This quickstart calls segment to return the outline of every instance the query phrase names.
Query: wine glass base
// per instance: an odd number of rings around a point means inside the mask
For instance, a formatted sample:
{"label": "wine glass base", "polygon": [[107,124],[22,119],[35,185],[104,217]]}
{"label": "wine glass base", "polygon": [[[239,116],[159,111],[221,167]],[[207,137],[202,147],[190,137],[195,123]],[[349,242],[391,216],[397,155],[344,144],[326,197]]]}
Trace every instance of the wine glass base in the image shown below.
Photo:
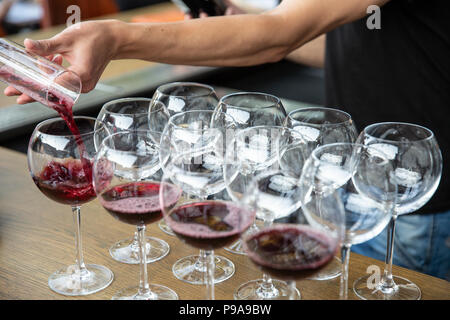
{"label": "wine glass base", "polygon": [[139,287],[133,287],[122,290],[115,294],[112,298],[112,300],[178,300],[179,298],[177,294],[173,290],[168,288],[164,286],[153,284],[149,284],[150,293],[145,295],[139,294]]}
{"label": "wine glass base", "polygon": [[243,240],[238,240],[228,247],[225,247],[224,249],[229,252],[235,254],[246,255],[245,251],[243,250],[242,241]]}
{"label": "wine glass base", "polygon": [[[240,286],[234,294],[234,299],[237,300],[287,300],[291,299],[291,289],[288,283],[276,279],[272,279],[272,283],[275,289],[271,292],[266,292],[262,290],[263,279],[258,279],[247,282]],[[292,299],[293,300],[301,300],[301,295],[297,287]]]}
{"label": "wine glass base", "polygon": [[419,287],[410,281],[404,278],[397,276],[393,276],[393,280],[396,285],[394,288],[388,290],[383,288],[380,284],[371,289],[367,285],[374,280],[370,279],[370,275],[367,275],[356,280],[353,285],[353,289],[356,295],[360,298],[366,300],[421,300],[421,291]]}
{"label": "wine glass base", "polygon": [[171,229],[165,222],[165,220],[161,220],[158,225],[161,230],[165,233],[172,236],[175,236],[174,232]]}
{"label": "wine glass base", "polygon": [[114,275],[109,269],[103,266],[92,264],[86,265],[87,272],[81,274],[77,265],[71,265],[54,273],[49,277],[48,284],[50,289],[60,294],[70,296],[82,296],[95,293],[107,287],[113,281]]}
{"label": "wine glass base", "polygon": [[311,280],[322,281],[330,280],[339,277],[341,274],[342,267],[342,263],[341,261],[338,257],[334,257],[334,259],[323,268],[322,268],[316,273],[312,276],[307,278],[307,280]]}
{"label": "wine glass base", "polygon": [[[192,255],[180,259],[173,264],[172,271],[176,278],[185,282],[192,284],[201,285],[205,285],[204,277],[205,277],[206,268],[199,265],[199,255]],[[215,284],[222,282],[228,279],[233,275],[235,271],[235,267],[232,261],[224,257],[220,256],[214,256],[215,260],[215,264],[214,281]]]}
{"label": "wine glass base", "polygon": [[[135,245],[133,242],[134,238],[128,238],[130,239],[121,240],[115,243],[109,250],[111,257],[115,260],[123,263],[132,264],[140,264],[139,251],[139,247],[137,243]],[[146,251],[147,253],[146,262],[149,263],[157,261],[165,257],[170,252],[170,247],[168,243],[160,239],[152,237],[146,237]]]}

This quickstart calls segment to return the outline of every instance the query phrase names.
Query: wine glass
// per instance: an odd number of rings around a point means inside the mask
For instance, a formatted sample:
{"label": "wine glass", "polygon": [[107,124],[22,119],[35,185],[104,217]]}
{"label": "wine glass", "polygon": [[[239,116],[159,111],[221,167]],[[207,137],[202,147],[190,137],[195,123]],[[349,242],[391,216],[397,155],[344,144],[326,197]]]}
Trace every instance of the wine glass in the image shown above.
{"label": "wine glass", "polygon": [[[328,215],[326,229],[321,225],[308,223],[308,219],[301,218],[299,209],[302,204],[302,187],[298,180],[282,169],[265,171],[253,178],[247,191],[243,198],[244,203],[256,210],[257,214],[264,216],[275,223],[266,223],[258,232],[243,235],[243,247],[251,261],[265,273],[277,278],[282,279],[288,283],[288,292],[281,298],[293,300],[300,299],[300,294],[296,288],[295,281],[311,276],[322,269],[332,260],[340,245],[342,234],[342,211],[334,210]],[[285,218],[282,220],[275,220],[281,217]],[[312,216],[318,213],[313,211]]]}
{"label": "wine glass", "polygon": [[[209,143],[202,148],[189,150],[184,153],[177,153],[170,157],[165,168],[160,193],[160,200],[166,222],[178,237],[186,243],[202,251],[204,270],[200,273],[204,278],[203,282],[206,286],[206,299],[213,300],[216,268],[215,263],[214,250],[221,248],[236,240],[251,224],[254,218],[254,212],[238,203],[227,201],[216,197],[224,187],[222,170],[223,154],[220,146],[216,149],[217,143]],[[172,200],[174,194],[182,193],[184,197],[177,204]],[[178,267],[188,271],[184,266],[177,263],[174,267],[174,272],[178,272]],[[213,134],[220,137],[220,131]],[[190,195],[196,195],[193,200]],[[210,140],[205,135],[205,140]]]}
{"label": "wine glass", "polygon": [[226,95],[221,98],[216,109],[218,111],[224,112],[232,116],[236,123],[238,129],[257,126],[266,125],[282,126],[287,114],[281,100],[277,97],[269,94],[256,92],[239,92]]}
{"label": "wine glass", "polygon": [[[250,127],[265,125],[278,126],[282,126],[287,114],[281,101],[278,97],[268,94],[256,92],[239,92],[229,94],[221,98],[217,106],[216,111],[223,112],[232,116],[236,123],[238,129],[242,129]],[[237,254],[245,254],[242,248],[242,242],[240,239],[224,250]],[[256,226],[254,225],[250,228],[249,233],[255,230]]]}
{"label": "wine glass", "polygon": [[37,125],[30,139],[27,153],[29,170],[34,182],[44,195],[52,200],[62,204],[71,206],[75,225],[76,264],[64,268],[52,274],[48,281],[49,287],[54,291],[63,295],[76,296],[92,294],[105,288],[113,281],[113,273],[106,267],[94,264],[85,264],[83,254],[80,225],[81,217],[81,205],[95,199],[96,196],[92,182],[92,161],[96,152],[95,144],[108,134],[105,127],[100,125],[95,129],[96,119],[88,117],[74,117],[74,123],[78,127],[79,135],[74,135],[64,120],[57,118],[44,121]]}
{"label": "wine glass", "polygon": [[308,107],[306,108],[301,108],[291,111],[285,119],[284,125],[290,128],[292,128],[303,136],[305,140],[317,146],[333,143],[344,142],[355,142],[358,136],[358,132],[350,115],[344,111],[336,109],[323,107]]}
{"label": "wine glass", "polygon": [[[149,126],[149,107],[152,100],[147,98],[125,98],[108,102],[102,108],[98,115],[97,119],[106,125],[110,133],[117,133],[132,130],[145,130],[152,129],[149,132],[154,140],[155,144],[159,145],[160,136],[168,119],[166,115],[162,110],[161,104],[157,107],[157,103],[153,109],[154,115],[150,116],[156,122]],[[117,261],[130,264],[140,264],[138,234],[136,230],[133,237],[121,240],[113,244],[109,250],[111,257]],[[149,263],[160,260],[168,254],[170,250],[170,246],[167,242],[157,238],[146,236],[146,250],[147,254],[146,261]]]}
{"label": "wine glass", "polygon": [[165,108],[166,113],[170,116],[183,112],[197,110],[214,110],[216,107],[219,100],[215,91],[214,88],[208,85],[194,82],[174,82],[161,85],[156,90],[153,96],[149,111],[152,112],[155,108],[159,109],[157,102],[162,103]]}
{"label": "wine glass", "polygon": [[395,226],[398,216],[416,211],[428,202],[435,192],[439,184],[442,172],[442,155],[435,137],[432,131],[424,127],[414,124],[394,122],[388,122],[369,125],[361,133],[358,139],[359,142],[385,153],[394,166],[394,175],[398,185],[398,199],[387,233],[387,248],[384,273],[381,279],[374,288],[369,288],[369,282],[367,277],[363,277],[355,281],[353,288],[355,293],[362,299],[391,300],[417,300],[421,298],[420,288],[409,280],[402,277],[392,275],[392,268],[394,249],[394,242]]}
{"label": "wine glass", "polygon": [[[175,300],[179,297],[174,291],[164,286],[148,283],[146,255],[146,242],[145,233],[146,225],[160,220],[162,216],[159,200],[160,185],[162,172],[159,166],[159,147],[153,142],[150,131],[137,130],[115,133],[104,139],[95,160],[93,168],[94,186],[100,203],[106,211],[119,221],[136,226],[138,234],[140,266],[140,281],[138,287],[133,287],[122,290],[113,296],[112,300]],[[182,194],[172,194],[175,203]]]}
{"label": "wine glass", "polygon": [[306,162],[300,180],[302,191],[302,206],[305,216],[310,224],[314,224],[327,226],[329,214],[334,215],[336,211],[342,211],[344,221],[343,238],[341,253],[342,265],[340,295],[341,299],[347,299],[348,285],[348,269],[351,245],[368,241],[378,235],[388,224],[395,206],[397,191],[397,185],[393,176],[393,166],[385,155],[374,148],[360,144],[344,143],[335,143],[322,146],[314,150]]}
{"label": "wine glass", "polygon": [[[194,82],[173,82],[159,86],[155,91],[149,109],[149,124],[151,128],[153,128],[158,125],[167,124],[168,118],[173,115],[183,112],[197,110],[215,110],[219,100],[215,91],[214,88],[208,85]],[[173,232],[170,229],[165,223],[165,220],[161,220],[158,227],[164,232],[170,235],[174,236]]]}
{"label": "wine glass", "polygon": [[[285,120],[284,125],[293,129],[303,136],[308,145],[309,152],[320,146],[332,143],[351,143],[355,142],[358,136],[358,132],[352,119],[350,114],[338,109],[323,107],[308,107],[294,110],[289,113]],[[313,280],[329,280],[338,277],[341,273],[341,261],[336,257],[331,263],[319,273],[315,273]],[[298,156],[298,152],[304,152],[303,146],[300,151],[295,146],[289,147],[284,150],[280,165],[282,165],[286,162],[289,167],[301,175],[302,163],[290,162]],[[292,166],[296,164],[296,169]]]}
{"label": "wine glass", "polygon": [[[222,169],[222,161],[224,149],[224,142],[225,136],[235,128],[235,121],[228,115],[221,112],[216,112],[209,110],[196,110],[179,113],[171,116],[161,138],[160,151],[160,162],[164,172],[168,171],[167,166],[171,163],[174,158],[184,155],[187,157],[204,155],[207,158],[201,163],[214,169]],[[173,265],[172,271],[177,278],[183,281],[193,284],[204,284],[204,274],[206,269],[205,262],[205,250],[200,250],[200,254],[188,256],[180,259]],[[232,261],[222,256],[215,256],[215,274],[214,278],[216,283],[221,282],[231,277],[235,273],[235,268]],[[208,194],[198,194],[202,189],[192,188],[188,190],[183,189],[186,193],[185,197],[194,198],[205,198],[221,192],[225,188],[223,178],[222,170],[220,175],[217,178],[217,183],[207,188]],[[218,154],[207,154],[205,150],[211,150]]]}
{"label": "wine glass", "polygon": [[[254,177],[264,172],[277,169],[279,168],[279,154],[286,146],[303,145],[306,149],[306,143],[296,131],[285,127],[275,126],[258,126],[239,130],[227,146],[226,159],[224,167],[224,177],[227,191],[231,198],[237,202],[241,201],[251,187],[251,182]],[[285,299],[290,293],[290,289],[287,283],[284,281],[273,279],[267,274],[263,274],[263,278],[249,281],[241,285],[234,294],[235,299],[241,300],[260,299]],[[259,219],[264,221],[265,224],[272,224],[272,220],[264,216],[256,215]],[[248,233],[256,232],[258,229],[255,225]],[[297,161],[303,161],[301,158]],[[300,297],[300,293],[296,296]]]}

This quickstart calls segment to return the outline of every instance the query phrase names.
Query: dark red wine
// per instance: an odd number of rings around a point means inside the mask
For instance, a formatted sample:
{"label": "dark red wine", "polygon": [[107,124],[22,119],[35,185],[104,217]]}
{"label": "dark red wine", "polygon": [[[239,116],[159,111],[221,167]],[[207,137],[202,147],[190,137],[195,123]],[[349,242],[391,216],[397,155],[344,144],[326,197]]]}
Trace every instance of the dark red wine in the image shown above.
{"label": "dark red wine", "polygon": [[255,213],[230,202],[214,201],[204,201],[206,202],[189,203],[176,208],[167,216],[166,221],[174,233],[190,245],[200,249],[211,250],[221,248],[237,240],[242,232],[244,232],[253,222],[255,217]]}
{"label": "dark red wine", "polygon": [[333,259],[338,247],[336,241],[327,235],[319,231],[306,226],[301,226],[289,224],[280,224],[275,226],[264,229],[249,236],[244,242],[243,247],[249,258],[265,272],[277,278],[286,279],[298,279],[311,276]]}
{"label": "dark red wine", "polygon": [[[112,216],[121,221],[129,224],[138,225],[146,225],[157,221],[162,218],[162,213],[159,198],[160,183],[155,182],[134,182],[115,186],[102,193],[99,197],[99,200],[102,205]],[[175,190],[171,194],[172,198],[166,200],[173,204],[179,200],[182,193]]]}
{"label": "dark red wine", "polygon": [[92,182],[92,175],[87,175],[83,165],[80,160],[68,160],[62,163],[51,161],[42,171],[38,176],[34,176],[33,179],[38,188],[47,196],[53,200],[63,204],[73,205],[80,205],[90,201],[96,197]]}
{"label": "dark red wine", "polygon": [[[72,108],[73,108],[74,101],[69,97],[60,92],[48,92],[42,84],[24,79],[15,74],[13,70],[4,65],[0,69],[0,78],[18,90],[26,94],[37,101],[55,110],[65,122],[76,140],[81,163],[81,168],[79,165],[67,164],[60,164],[53,162],[43,169],[42,173],[37,177],[32,178],[41,190],[46,190],[45,195],[52,194],[51,198],[59,202],[71,204],[78,203],[83,203],[92,199],[92,166],[91,162],[85,158],[86,149],[78,128],[74,120]],[[70,177],[74,177],[75,181],[69,181]],[[45,180],[46,175],[50,177],[49,180]],[[55,176],[62,174],[59,179]],[[77,196],[81,197],[78,200]]]}

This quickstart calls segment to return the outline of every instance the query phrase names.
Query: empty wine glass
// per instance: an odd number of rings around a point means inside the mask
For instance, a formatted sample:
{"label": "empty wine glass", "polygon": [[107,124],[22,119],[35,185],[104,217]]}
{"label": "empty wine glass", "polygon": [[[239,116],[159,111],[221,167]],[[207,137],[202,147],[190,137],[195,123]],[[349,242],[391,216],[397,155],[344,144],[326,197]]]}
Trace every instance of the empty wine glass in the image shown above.
{"label": "empty wine glass", "polygon": [[[173,82],[159,86],[155,91],[149,109],[149,122],[150,128],[154,128],[159,125],[167,123],[169,117],[178,113],[197,110],[215,110],[219,100],[215,91],[214,88],[208,85],[194,82]],[[159,222],[159,228],[164,232],[170,235],[174,236],[174,234],[166,224],[164,219]]]}
{"label": "empty wine glass", "polygon": [[[159,109],[156,103],[153,109],[154,115],[150,116],[149,111],[149,107],[152,100],[147,98],[125,98],[108,102],[102,108],[98,115],[97,119],[102,123],[104,123],[111,133],[115,133],[133,130],[146,130],[151,129],[152,137],[156,145],[159,145],[160,136],[168,119],[166,115],[162,110],[161,103]],[[133,237],[121,240],[115,243],[110,247],[109,251],[112,258],[120,262],[131,264],[140,264],[138,234],[136,230]],[[147,254],[146,261],[150,263],[161,259],[169,253],[170,247],[166,241],[153,237],[146,237],[146,250]],[[149,126],[149,117],[156,122]]]}
{"label": "empty wine glass", "polygon": [[322,107],[308,107],[306,108],[302,108],[291,111],[286,118],[284,125],[300,133],[306,141],[319,146],[332,143],[345,142],[351,143],[357,141],[358,133],[351,117],[348,113],[337,109]]}
{"label": "empty wine glass", "polygon": [[[289,113],[285,120],[284,125],[293,129],[303,136],[308,145],[309,152],[320,146],[332,143],[351,143],[355,142],[358,136],[358,132],[350,115],[344,111],[332,108],[322,107],[308,107],[294,110]],[[328,280],[338,277],[341,273],[341,261],[336,256],[335,259],[324,269],[320,273],[316,273],[314,280]],[[304,152],[304,147],[299,150],[294,145],[285,149],[280,165],[283,166],[285,161],[290,168],[301,174],[302,163],[291,162],[294,158],[298,156],[298,152]],[[296,164],[296,169],[292,166]]]}
{"label": "empty wine glass", "polygon": [[[268,94],[256,92],[239,92],[229,94],[221,98],[215,111],[224,112],[232,116],[236,123],[238,129],[242,129],[255,126],[267,125],[274,126],[282,126],[287,114],[281,101],[278,97]],[[227,251],[238,254],[245,254],[242,248],[242,242],[240,239],[230,246],[225,248]],[[254,224],[249,231],[255,230],[256,226]]]}
{"label": "empty wine glass", "polygon": [[[177,277],[182,276],[187,272],[197,277],[203,276],[203,281],[197,278],[197,283],[206,283],[206,299],[214,300],[214,287],[215,281],[214,276],[216,272],[214,250],[221,248],[236,240],[251,224],[254,218],[254,212],[237,203],[222,200],[215,197],[224,187],[224,183],[222,170],[223,158],[221,135],[220,131],[207,129],[202,130],[200,135],[198,130],[191,132],[199,134],[194,148],[190,149],[185,145],[182,152],[175,152],[170,155],[166,163],[160,194],[160,200],[166,222],[180,239],[192,246],[201,250],[202,260],[196,256],[190,261],[191,267],[187,268],[185,264],[180,264],[180,260],[174,265],[173,270]],[[184,196],[176,205],[172,200],[174,193],[178,194],[181,190]],[[196,266],[198,259],[202,266],[201,272],[191,273]],[[180,278],[185,281],[191,279]]]}
{"label": "empty wine glass", "polygon": [[[300,294],[296,288],[295,281],[311,276],[322,269],[332,260],[340,245],[342,233],[342,219],[340,210],[335,210],[328,215],[326,228],[317,224],[308,224],[309,220],[300,217],[298,208],[302,205],[302,187],[298,180],[283,170],[268,170],[254,177],[242,200],[256,210],[256,214],[263,216],[267,221],[261,229],[255,233],[243,235],[244,249],[251,261],[261,268],[264,273],[287,281],[289,291],[279,298],[294,300],[300,299]],[[275,219],[284,218],[282,221]],[[312,215],[318,213],[313,211]]]}
{"label": "empty wine glass", "polygon": [[[173,159],[182,155],[186,156],[188,160],[195,155],[199,157],[201,155],[206,159],[201,159],[202,167],[217,170],[222,170],[223,154],[224,150],[224,141],[227,131],[232,131],[235,127],[235,123],[233,119],[224,113],[211,111],[199,110],[194,110],[176,114],[170,117],[169,121],[161,137],[160,152],[160,161],[163,171],[167,172],[167,166],[171,163]],[[173,265],[172,271],[177,278],[183,281],[193,284],[204,284],[204,276],[206,268],[205,261],[205,250],[200,250],[200,254],[188,256],[180,259]],[[221,256],[215,256],[215,274],[214,278],[216,283],[221,282],[231,277],[235,271],[235,267],[231,260]],[[183,188],[186,197],[195,198],[204,198],[221,192],[225,187],[222,172],[217,178],[217,183],[213,184],[209,181],[208,194],[199,194],[199,192],[206,188],[194,187],[189,189]],[[207,153],[206,150],[213,150],[214,152]],[[199,183],[203,180],[199,178]]]}
{"label": "empty wine glass", "polygon": [[54,291],[64,295],[75,296],[92,294],[105,288],[113,281],[113,273],[106,267],[93,264],[85,264],[83,254],[80,224],[81,216],[81,205],[95,199],[96,196],[92,182],[92,162],[96,152],[96,142],[107,136],[107,129],[99,123],[95,130],[96,119],[88,117],[74,117],[74,123],[78,127],[79,135],[74,135],[64,120],[57,118],[44,121],[37,125],[31,137],[28,148],[28,164],[31,175],[36,186],[50,199],[62,204],[71,206],[75,225],[76,264],[64,268],[52,274],[48,281],[49,287]]}
{"label": "empty wine glass", "polygon": [[[306,144],[300,135],[293,130],[285,127],[275,126],[258,126],[239,130],[231,141],[227,146],[226,159],[224,166],[224,177],[227,191],[231,199],[237,202],[242,201],[243,197],[249,192],[248,188],[251,188],[251,182],[254,177],[269,170],[279,169],[279,155],[280,151],[289,145],[302,145],[306,147]],[[273,279],[268,275],[264,274],[262,279],[251,280],[241,285],[234,294],[235,299],[243,300],[256,299],[284,299],[289,296],[290,292],[289,285],[284,281]],[[263,216],[258,215],[256,216],[266,224],[272,222]],[[259,229],[255,226],[246,232],[250,233],[256,232]]]}
{"label": "empty wine glass", "polygon": [[421,298],[420,288],[409,280],[402,277],[392,275],[392,268],[394,249],[394,242],[395,226],[398,216],[416,211],[428,202],[435,192],[439,184],[442,172],[442,156],[436,139],[432,131],[419,125],[395,122],[371,124],[360,133],[358,141],[384,153],[393,164],[394,170],[394,175],[398,185],[398,199],[387,233],[387,248],[384,274],[378,284],[374,287],[370,286],[367,276],[356,280],[353,287],[356,294],[363,299],[390,300],[417,300]]}
{"label": "empty wine glass", "polygon": [[391,217],[395,204],[397,189],[397,185],[393,176],[393,166],[384,154],[369,146],[347,143],[336,143],[322,146],[314,150],[305,164],[300,181],[302,189],[302,206],[305,217],[311,225],[327,226],[329,214],[334,216],[336,211],[342,211],[344,220],[343,239],[341,250],[342,267],[340,297],[347,300],[348,284],[348,269],[351,245],[365,242],[377,236],[387,225]]}
{"label": "empty wine glass", "polygon": [[[159,195],[162,171],[159,166],[159,147],[153,142],[150,131],[138,131],[121,132],[113,134],[104,139],[94,162],[93,171],[95,190],[101,204],[113,217],[122,222],[137,226],[138,235],[140,266],[140,281],[138,287],[133,287],[122,290],[113,296],[112,300],[173,300],[178,299],[177,294],[172,290],[164,286],[148,283],[146,256],[146,242],[145,233],[146,225],[161,220],[162,214],[159,199]],[[172,194],[172,201],[176,202],[182,194]]]}
{"label": "empty wine glass", "polygon": [[149,111],[152,112],[155,108],[159,109],[157,102],[162,103],[166,109],[166,113],[170,116],[182,112],[197,110],[215,110],[219,100],[215,91],[214,88],[208,85],[194,82],[172,82],[174,83],[163,84],[157,88],[153,96]]}
{"label": "empty wine glass", "polygon": [[282,126],[287,114],[281,101],[278,97],[268,94],[256,92],[238,92],[236,93],[232,93],[222,97],[217,106],[216,110],[223,112],[233,117],[237,125],[238,129],[257,126],[266,125]]}

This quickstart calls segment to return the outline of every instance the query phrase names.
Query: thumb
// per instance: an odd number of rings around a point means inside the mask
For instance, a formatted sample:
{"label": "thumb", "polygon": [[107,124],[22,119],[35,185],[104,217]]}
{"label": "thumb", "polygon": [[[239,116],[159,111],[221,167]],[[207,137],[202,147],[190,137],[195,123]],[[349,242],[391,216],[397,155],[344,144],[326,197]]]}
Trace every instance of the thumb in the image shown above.
{"label": "thumb", "polygon": [[59,42],[53,38],[52,39],[42,40],[37,40],[25,39],[24,44],[27,50],[31,51],[36,54],[42,56],[48,56],[53,54],[58,53],[60,46]]}

